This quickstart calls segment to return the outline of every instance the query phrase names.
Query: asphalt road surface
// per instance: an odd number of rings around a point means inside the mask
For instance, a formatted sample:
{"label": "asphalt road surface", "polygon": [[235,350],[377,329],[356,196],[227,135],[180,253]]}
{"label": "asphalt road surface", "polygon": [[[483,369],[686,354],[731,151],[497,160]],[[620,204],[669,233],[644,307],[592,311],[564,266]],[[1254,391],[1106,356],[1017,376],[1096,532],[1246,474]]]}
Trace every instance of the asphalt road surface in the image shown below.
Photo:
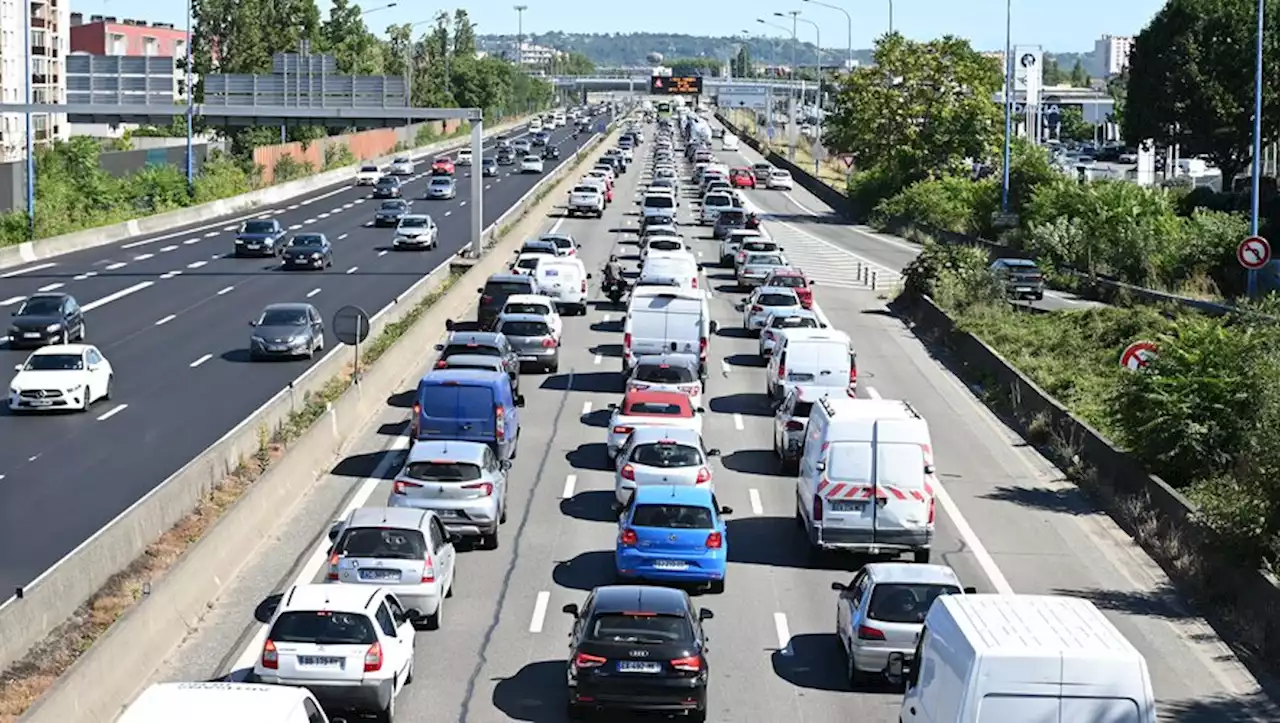
{"label": "asphalt road surface", "polygon": [[[819,282],[815,297],[828,316],[852,336],[859,352],[860,396],[909,399],[930,421],[942,484],[934,556],[982,592],[1071,594],[1094,600],[1146,656],[1165,720],[1184,722],[1280,720],[1254,681],[1203,621],[1187,613],[1157,566],[1103,514],[1093,509],[1059,473],[1000,422],[887,311],[881,294],[856,285]],[[565,603],[582,602],[593,587],[612,583],[616,521],[609,511],[614,487],[604,448],[607,405],[620,397],[621,310],[595,302],[587,318],[566,318],[560,373],[525,378],[521,454],[511,474],[509,521],[499,550],[463,552],[442,629],[417,635],[417,675],[397,705],[401,723],[525,721],[544,723],[564,721],[564,675],[570,620],[559,611]],[[711,721],[895,722],[900,693],[889,687],[853,692],[847,687],[834,633],[836,599],[828,584],[851,579],[861,560],[851,557],[830,568],[813,568],[793,521],[794,480],[781,474],[771,451],[771,422],[755,340],[741,333],[736,291],[724,270],[708,268],[712,313],[722,326],[712,345],[705,432],[707,445],[724,450],[713,478],[719,500],[735,509],[728,527],[730,563],[725,594],[699,596],[698,603],[717,613],[710,623]],[[401,461],[410,390],[390,397],[387,408],[350,447],[343,462],[265,536],[263,546],[183,645],[158,671],[157,680],[242,679],[258,655],[275,595],[294,582],[319,581],[327,545],[323,532],[346,505],[382,506]],[[600,221],[548,219],[545,224],[579,238],[588,269],[597,272],[613,249],[634,264],[636,218],[628,202],[640,174],[631,171],[619,181],[617,202]],[[850,235],[821,217],[794,215],[786,252],[794,259],[824,259],[833,265]],[[779,203],[777,192],[747,191],[748,198],[766,209]],[[694,243],[704,262],[714,262],[717,248],[709,239]],[[910,251],[883,243],[877,257],[888,263]],[[771,234],[783,235],[782,219],[764,222]],[[871,256],[873,238],[848,257]],[[703,238],[707,229],[686,228],[689,238]]]}
{"label": "asphalt road surface", "polygon": [[[439,248],[424,252],[390,252],[394,229],[371,227],[376,201],[369,187],[338,186],[248,216],[277,219],[291,232],[324,232],[335,245],[335,265],[327,271],[282,271],[276,259],[232,258],[233,240],[243,216],[75,253],[0,273],[0,309],[11,312],[30,293],[55,290],[73,294],[86,310],[87,340],[101,348],[116,373],[113,398],[84,414],[14,415],[0,410],[0,590],[8,592],[28,583],[226,433],[309,368],[311,361],[248,363],[249,322],[270,302],[305,301],[316,305],[328,323],[337,308],[354,304],[373,314],[471,241],[469,168],[459,167],[456,200],[423,200],[432,157],[418,158],[417,173],[403,190],[416,213],[431,213],[439,227]],[[485,179],[484,220],[488,226],[543,177],[503,166],[499,177]],[[558,129],[552,137],[565,158],[590,137],[586,133],[574,140],[569,129]],[[0,368],[13,369],[29,352],[12,350],[0,347]],[[547,162],[547,174],[560,162]]]}

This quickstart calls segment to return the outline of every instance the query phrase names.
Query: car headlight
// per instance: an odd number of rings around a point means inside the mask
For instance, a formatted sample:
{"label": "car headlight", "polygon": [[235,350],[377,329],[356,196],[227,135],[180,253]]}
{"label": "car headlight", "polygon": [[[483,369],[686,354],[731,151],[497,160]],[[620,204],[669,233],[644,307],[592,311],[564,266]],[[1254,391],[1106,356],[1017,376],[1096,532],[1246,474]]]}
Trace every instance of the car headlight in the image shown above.
{"label": "car headlight", "polygon": [[9,393],[11,396],[15,395],[19,395],[22,391],[18,388],[16,387],[12,387],[9,389]]}
{"label": "car headlight", "polygon": [[262,344],[266,341],[261,337],[254,334],[251,338],[251,342]]}
{"label": "car headlight", "polygon": [[295,344],[301,344],[307,342],[307,336],[304,334],[299,334],[294,336],[290,339],[290,343]]}
{"label": "car headlight", "polygon": [[58,331],[61,327],[61,323],[55,323],[47,326],[45,330],[47,332],[53,332]]}
{"label": "car headlight", "polygon": [[311,254],[311,258],[314,259],[319,259],[322,257],[322,253],[318,252],[315,252]]}

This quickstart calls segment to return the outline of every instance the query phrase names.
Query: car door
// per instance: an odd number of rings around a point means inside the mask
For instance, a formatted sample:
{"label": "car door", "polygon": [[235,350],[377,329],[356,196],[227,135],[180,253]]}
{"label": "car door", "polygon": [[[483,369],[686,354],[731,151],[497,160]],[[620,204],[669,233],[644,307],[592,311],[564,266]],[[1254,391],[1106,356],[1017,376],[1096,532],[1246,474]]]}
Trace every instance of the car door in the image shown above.
{"label": "car door", "polygon": [[374,617],[384,642],[384,653],[388,660],[389,666],[393,671],[393,695],[399,692],[407,675],[408,665],[412,653],[405,650],[405,638],[399,634],[397,622],[388,605],[389,595],[378,604]]}
{"label": "car door", "polygon": [[110,367],[97,349],[90,347],[85,353],[86,368],[89,372],[89,401],[95,400],[105,395],[110,373]]}
{"label": "car door", "polygon": [[845,645],[846,650],[851,649],[856,633],[856,620],[860,619],[860,611],[867,592],[869,575],[866,571],[861,571],[854,578],[847,588],[841,592],[837,605],[837,634]]}
{"label": "car door", "polygon": [[415,629],[412,620],[394,594],[388,593],[386,597],[385,604],[395,625],[396,637],[401,643],[402,660],[397,660],[398,669],[402,672],[402,679],[401,686],[403,686],[403,680],[407,678],[414,656]]}
{"label": "car door", "polygon": [[[64,329],[68,330],[70,336],[70,330],[75,330],[76,335],[80,334],[81,326],[83,319],[83,313],[74,299],[67,297],[63,302]],[[79,340],[83,341],[83,336],[79,336]]]}
{"label": "car door", "polygon": [[447,591],[452,588],[455,571],[455,550],[443,525],[438,517],[433,517],[431,521],[430,540],[433,547],[433,559],[439,561],[446,574],[446,581],[443,589]]}
{"label": "car door", "polygon": [[322,337],[324,329],[323,320],[318,311],[313,306],[309,311],[313,344],[318,344]]}
{"label": "car door", "polygon": [[501,504],[505,505],[505,498],[507,486],[507,469],[494,453],[491,448],[484,449],[484,456],[483,465],[489,479],[495,480],[498,493]]}
{"label": "car door", "polygon": [[775,411],[774,424],[774,440],[775,448],[781,452],[786,450],[789,431],[787,427],[791,420],[792,413],[799,393],[795,390],[791,390],[781,402]]}

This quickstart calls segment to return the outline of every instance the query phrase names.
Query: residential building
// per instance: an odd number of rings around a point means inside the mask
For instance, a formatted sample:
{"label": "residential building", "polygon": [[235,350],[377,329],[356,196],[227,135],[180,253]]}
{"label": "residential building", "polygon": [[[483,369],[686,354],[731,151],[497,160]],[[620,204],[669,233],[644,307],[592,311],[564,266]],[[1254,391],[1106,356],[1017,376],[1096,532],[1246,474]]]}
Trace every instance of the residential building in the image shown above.
{"label": "residential building", "polygon": [[[64,103],[66,94],[64,61],[69,50],[70,0],[0,0],[0,97],[6,103],[24,103],[30,87],[32,103]],[[26,118],[24,114],[0,113],[0,161],[11,161],[26,158]],[[33,142],[46,143],[68,137],[66,114],[32,114],[31,120]],[[27,74],[27,62],[31,64],[29,78]],[[29,48],[27,34],[30,27]]]}
{"label": "residential building", "polygon": [[1130,36],[1122,36],[1104,35],[1095,42],[1094,54],[1096,62],[1102,67],[1104,75],[1111,76],[1120,74],[1128,67],[1134,39]]}
{"label": "residential building", "polygon": [[187,31],[166,23],[148,23],[148,21],[97,15],[92,15],[86,23],[81,13],[72,13],[70,35],[71,50],[95,55],[134,56],[152,56],[186,58]]}
{"label": "residential building", "polygon": [[551,47],[525,42],[519,44],[519,49],[511,51],[514,58],[519,58],[525,66],[547,66],[555,60],[564,58],[568,54]]}

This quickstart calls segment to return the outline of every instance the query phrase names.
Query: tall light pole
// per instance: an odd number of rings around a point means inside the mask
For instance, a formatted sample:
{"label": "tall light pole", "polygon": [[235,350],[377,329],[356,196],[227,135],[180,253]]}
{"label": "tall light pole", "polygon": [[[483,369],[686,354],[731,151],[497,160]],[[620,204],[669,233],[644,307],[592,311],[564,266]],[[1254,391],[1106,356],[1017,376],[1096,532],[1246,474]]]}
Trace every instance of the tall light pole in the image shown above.
{"label": "tall light pole", "polygon": [[407,100],[407,107],[413,107],[412,90],[413,73],[412,62],[412,57],[414,44],[413,37],[413,29],[425,25],[433,23],[434,19],[415,21],[408,26],[408,43],[405,49],[405,73]]}
{"label": "tall light pole", "polygon": [[[814,146],[821,145],[821,117],[823,86],[821,51],[820,26],[815,22],[802,18],[796,17],[796,21],[805,23],[815,28],[816,38],[815,51],[816,49],[817,87],[815,107],[819,118],[814,142]],[[815,148],[813,153],[815,165],[815,176],[820,176],[820,167]]]}
{"label": "tall light pole", "polygon": [[[1250,210],[1250,236],[1257,236],[1259,229],[1260,180],[1262,170],[1262,147],[1263,73],[1264,23],[1265,19],[1264,0],[1257,0],[1256,45],[1252,160]],[[1257,271],[1252,269],[1248,271],[1247,288],[1248,296],[1253,297],[1257,292]]]}
{"label": "tall light pole", "polygon": [[[36,183],[32,113],[28,109],[25,115],[27,202],[29,238],[35,239],[36,204],[35,200],[36,194],[35,183]],[[32,78],[34,67],[31,50],[31,10],[29,2],[19,3],[24,16],[24,87],[25,103],[29,105],[33,103]]]}
{"label": "tall light pole", "polygon": [[514,8],[518,15],[517,53],[517,62],[518,68],[523,69],[523,15],[524,11],[528,9],[528,5],[515,5]]}
{"label": "tall light pole", "polygon": [[[793,125],[792,125],[795,112],[795,104],[794,89],[789,84],[787,89],[788,103],[788,112],[789,116],[785,125],[790,149],[789,154],[789,159],[793,161],[795,153],[794,146],[790,144]],[[785,33],[789,32],[792,33],[792,66],[789,81],[795,81],[794,53],[795,39],[794,28],[790,30],[781,25],[757,18],[758,23],[780,30]],[[769,114],[772,118],[772,107]]]}
{"label": "tall light pole", "polygon": [[193,0],[187,0],[186,11],[186,20],[187,28],[185,46],[186,54],[185,83],[185,91],[187,96],[186,121],[186,172],[189,194],[194,195],[194,181],[193,119],[194,107],[194,95],[192,85],[192,63],[193,25],[192,21]]}
{"label": "tall light pole", "polygon": [[802,0],[805,2],[818,6],[838,11],[845,15],[847,22],[847,57],[848,67],[852,68],[853,61],[852,44],[852,18],[850,13],[846,10],[836,5],[830,4],[816,0]]}
{"label": "tall light pole", "polygon": [[1005,66],[1004,100],[1005,122],[1003,149],[1002,189],[1001,202],[1001,209],[1003,214],[1009,214],[1010,176],[1012,124],[1012,114],[1014,90],[1014,63],[1011,38],[1011,10],[1012,0],[1006,0],[1006,43],[1004,56]]}
{"label": "tall light pole", "polygon": [[894,13],[893,4],[893,0],[888,0],[888,31],[891,35],[894,31],[894,26],[893,17]]}
{"label": "tall light pole", "polygon": [[[774,16],[784,18],[789,15],[792,19],[791,37],[792,41],[791,48],[791,78],[793,82],[798,79],[798,67],[796,53],[798,44],[797,35],[799,11],[790,11],[787,13],[775,12]],[[797,138],[795,138],[797,129],[796,107],[794,95],[789,93],[788,143],[789,151],[788,160],[795,163]],[[802,103],[804,98],[804,88],[802,80],[800,90]]]}

